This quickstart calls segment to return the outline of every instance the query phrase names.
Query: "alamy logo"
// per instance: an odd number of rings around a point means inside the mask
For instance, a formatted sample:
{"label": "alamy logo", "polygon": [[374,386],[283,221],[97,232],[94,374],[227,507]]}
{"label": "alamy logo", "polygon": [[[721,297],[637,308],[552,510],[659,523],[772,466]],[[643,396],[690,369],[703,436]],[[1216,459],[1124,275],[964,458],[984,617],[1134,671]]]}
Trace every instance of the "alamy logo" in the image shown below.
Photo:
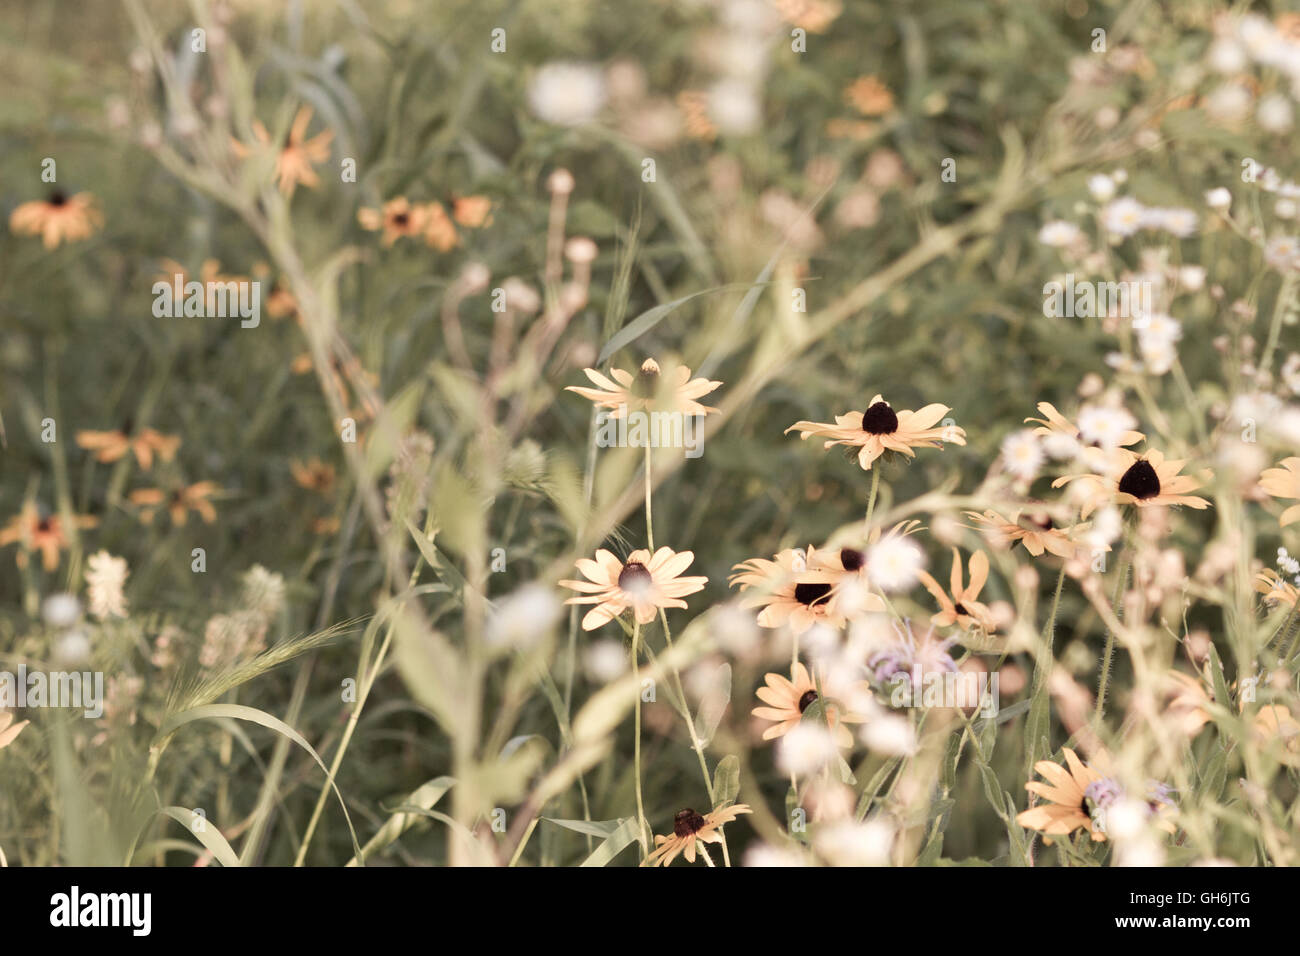
{"label": "alamy logo", "polygon": [[186,282],[183,274],[176,273],[170,282],[159,280],[152,285],[154,300],[152,312],[156,318],[203,317],[228,318],[239,316],[241,328],[256,328],[260,323],[260,281],[235,280],[198,282],[193,280]]}
{"label": "alamy logo", "polygon": [[81,893],[78,886],[73,885],[68,893],[56,893],[51,898],[50,925],[54,927],[131,927],[134,936],[148,936],[151,931],[151,893]]}
{"label": "alamy logo", "polygon": [[703,454],[703,416],[691,416],[678,411],[659,411],[631,410],[621,405],[614,413],[603,409],[598,413],[596,440],[598,447],[667,448],[684,448],[686,458],[698,458]]}
{"label": "alamy logo", "polygon": [[891,706],[896,708],[919,707],[931,708],[936,707],[959,708],[967,710],[978,708],[981,717],[994,718],[999,712],[1000,675],[996,672],[958,672],[943,670],[923,670],[918,663],[909,671],[900,671],[891,678]]}
{"label": "alamy logo", "polygon": [[1055,280],[1045,284],[1043,288],[1044,301],[1043,312],[1046,317],[1071,317],[1086,318],[1116,316],[1140,320],[1151,315],[1153,304],[1151,282],[1134,280],[1124,282],[1076,281],[1073,273],[1067,273],[1064,282]]}
{"label": "alamy logo", "polygon": [[0,671],[0,708],[70,707],[83,709],[84,716],[93,720],[103,715],[104,679],[102,672],[56,672],[28,671],[24,665],[19,665],[18,672]]}

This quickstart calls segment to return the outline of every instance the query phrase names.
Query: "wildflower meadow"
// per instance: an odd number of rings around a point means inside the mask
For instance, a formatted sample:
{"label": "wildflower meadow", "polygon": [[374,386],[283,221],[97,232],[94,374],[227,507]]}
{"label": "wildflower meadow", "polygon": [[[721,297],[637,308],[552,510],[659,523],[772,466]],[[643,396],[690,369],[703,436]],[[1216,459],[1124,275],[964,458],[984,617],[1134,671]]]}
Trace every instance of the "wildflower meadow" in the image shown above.
{"label": "wildflower meadow", "polygon": [[25,0],[0,7],[0,858],[6,867],[747,867],[1258,868],[1300,865],[1300,178],[1294,129],[1300,93],[1300,10],[1287,3],[1127,0],[484,0]]}

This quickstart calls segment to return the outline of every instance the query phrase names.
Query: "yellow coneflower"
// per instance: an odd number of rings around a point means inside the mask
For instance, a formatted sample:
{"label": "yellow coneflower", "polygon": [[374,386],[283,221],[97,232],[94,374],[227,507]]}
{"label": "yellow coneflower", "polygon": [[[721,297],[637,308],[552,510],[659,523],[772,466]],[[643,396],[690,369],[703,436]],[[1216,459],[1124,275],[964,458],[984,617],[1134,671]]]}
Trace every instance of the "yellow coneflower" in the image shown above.
{"label": "yellow coneflower", "polygon": [[890,112],[894,106],[894,96],[887,86],[874,75],[860,77],[845,89],[844,95],[847,102],[865,116],[878,116]]}
{"label": "yellow coneflower", "polygon": [[440,252],[448,252],[459,244],[459,236],[452,220],[441,203],[431,202],[420,207],[424,224],[423,232],[426,243]]}
{"label": "yellow coneflower", "polygon": [[757,619],[761,627],[777,628],[787,623],[795,634],[802,634],[819,622],[838,628],[844,625],[845,619],[836,606],[834,588],[842,574],[824,567],[815,549],[810,546],[806,555],[795,549],[784,549],[772,559],[754,558],[733,566],[736,573],[729,578],[729,586],[739,586],[745,596],[741,601],[743,607],[763,607]]}
{"label": "yellow coneflower", "polygon": [[995,629],[991,614],[987,606],[979,602],[978,597],[988,577],[989,565],[987,555],[982,551],[975,552],[969,560],[969,583],[963,586],[963,572],[960,552],[954,547],[950,583],[951,595],[927,572],[921,569],[917,573],[922,583],[939,604],[940,611],[932,616],[931,621],[936,627],[946,627],[956,623],[964,630],[969,631],[977,626],[991,634]]}
{"label": "yellow coneflower", "polygon": [[1116,470],[1114,474],[1103,475],[1091,474],[1060,477],[1053,482],[1053,488],[1075,481],[1086,481],[1092,490],[1081,508],[1081,517],[1085,518],[1108,498],[1118,503],[1139,506],[1185,506],[1200,510],[1210,506],[1207,500],[1187,493],[1201,487],[1211,475],[1207,472],[1201,477],[1179,474],[1186,460],[1166,460],[1162,452],[1150,449],[1143,457],[1125,449],[1116,449]]}
{"label": "yellow coneflower", "polygon": [[77,433],[76,442],[80,447],[94,452],[96,460],[105,463],[115,462],[131,452],[142,469],[149,470],[152,466],[155,453],[165,462],[172,461],[181,443],[181,437],[165,435],[152,428],[145,428],[133,433],[128,425],[113,431],[99,431],[85,430]]}
{"label": "yellow coneflower", "polygon": [[897,412],[878,394],[869,403],[865,412],[852,411],[836,416],[834,424],[805,421],[797,422],[784,431],[799,431],[803,440],[813,435],[826,438],[825,449],[840,444],[859,448],[858,461],[863,470],[870,470],[872,463],[887,451],[895,451],[914,458],[914,447],[942,447],[945,441],[965,446],[965,431],[954,425],[934,427],[951,409],[936,402],[915,411],[906,410]]}
{"label": "yellow coneflower", "polygon": [[565,388],[593,402],[597,407],[611,409],[609,418],[622,418],[630,411],[651,409],[676,412],[693,416],[718,412],[717,408],[703,405],[696,400],[720,387],[724,383],[700,378],[692,379],[690,369],[680,364],[663,376],[660,367],[653,358],[646,358],[636,376],[622,369],[612,369],[609,378],[590,368],[584,369],[585,374],[598,388],[571,386]]}
{"label": "yellow coneflower", "polygon": [[1294,607],[1300,594],[1300,590],[1283,578],[1274,569],[1268,568],[1258,572],[1255,581],[1255,590],[1264,595],[1266,601],[1274,603],[1285,603]]}
{"label": "yellow coneflower", "polygon": [[[312,166],[329,159],[329,147],[334,135],[333,130],[326,130],[307,140],[305,134],[313,115],[313,109],[304,105],[296,114],[286,139],[277,156],[275,171],[279,188],[286,196],[291,196],[299,183],[313,189],[319,185],[320,179]],[[271,144],[270,134],[260,121],[254,120],[252,124],[254,134],[260,146],[266,147]],[[234,152],[242,159],[250,155],[251,148],[237,140],[232,140]]]}
{"label": "yellow coneflower", "polygon": [[187,522],[189,511],[193,510],[208,524],[214,523],[217,517],[215,508],[208,499],[222,489],[213,481],[200,481],[188,486],[176,489],[169,493],[157,488],[135,490],[129,494],[128,499],[140,508],[140,521],[145,524],[150,524],[159,508],[166,507],[174,526],[184,526]]}
{"label": "yellow coneflower", "polygon": [[[808,559],[812,567],[828,573],[834,592],[844,598],[845,616],[852,616],[863,613],[882,612],[887,609],[884,599],[873,591],[867,566],[867,556],[864,550],[854,547],[845,547],[838,549],[810,549]],[[880,537],[881,528],[874,528],[868,538],[868,545],[872,544]],[[890,533],[909,533],[900,524]]]}
{"label": "yellow coneflower", "polygon": [[426,224],[426,215],[424,207],[414,206],[404,197],[397,197],[384,203],[380,210],[365,208],[360,209],[357,215],[359,224],[365,229],[371,231],[383,230],[382,244],[387,247],[393,245],[398,238],[419,236],[424,232]]}
{"label": "yellow coneflower", "polygon": [[[60,552],[68,547],[69,542],[62,517],[58,515],[42,516],[34,503],[28,502],[0,531],[0,548],[16,543],[20,544],[25,552],[41,552],[44,571],[51,572],[58,566]],[[73,516],[73,523],[78,528],[92,528],[98,524],[98,518],[84,516]],[[19,565],[26,567],[26,555],[21,551],[18,556]]]}
{"label": "yellow coneflower", "polygon": [[336,474],[333,466],[325,463],[316,457],[306,462],[294,461],[290,463],[291,474],[298,485],[306,490],[313,491],[326,496],[333,490]]}
{"label": "yellow coneflower", "polygon": [[1009,520],[992,509],[981,513],[971,511],[965,512],[966,517],[977,523],[989,538],[998,546],[1013,546],[1018,541],[1033,557],[1040,557],[1045,551],[1063,558],[1072,558],[1078,549],[1066,530],[1055,527],[1049,514],[1045,511],[1028,511],[1018,514],[1014,520]]}
{"label": "yellow coneflower", "polygon": [[491,225],[492,221],[491,209],[492,205],[491,199],[486,196],[478,195],[469,196],[453,196],[450,200],[452,211],[452,217],[457,225],[468,228],[483,228]]}
{"label": "yellow coneflower", "polygon": [[30,721],[24,720],[15,724],[15,718],[13,712],[3,711],[0,715],[0,749],[3,749],[13,743]]}
{"label": "yellow coneflower", "polygon": [[[1034,769],[1051,784],[1033,781],[1025,783],[1025,789],[1049,801],[1021,812],[1015,820],[1019,825],[1050,835],[1067,835],[1080,828],[1087,830],[1093,841],[1106,841],[1105,831],[1095,826],[1087,795],[1090,787],[1105,779],[1101,774],[1084,764],[1070,748],[1062,748],[1069,770],[1049,760],[1036,762]],[[1050,838],[1045,838],[1043,842],[1051,844]]]}
{"label": "yellow coneflower", "polygon": [[[1266,493],[1275,498],[1290,499],[1300,499],[1300,457],[1290,457],[1283,460],[1278,467],[1266,469],[1261,476],[1260,485]],[[1300,519],[1300,503],[1286,508],[1279,517],[1279,524],[1282,528]]]}
{"label": "yellow coneflower", "polygon": [[1280,705],[1267,705],[1261,707],[1251,725],[1256,739],[1263,743],[1280,742],[1289,762],[1294,762],[1294,757],[1300,754],[1300,723],[1292,714],[1288,707]]}
{"label": "yellow coneflower", "polygon": [[[788,679],[783,675],[771,672],[765,675],[765,686],[757,688],[756,695],[765,704],[752,709],[752,716],[776,722],[763,732],[763,740],[770,740],[783,736],[800,723],[807,708],[819,699],[817,683],[802,663],[796,662]],[[841,748],[852,747],[853,738],[845,723],[861,723],[865,718],[847,712],[829,699],[824,712],[837,744]]]}
{"label": "yellow coneflower", "polygon": [[11,231],[19,235],[41,235],[45,249],[54,249],[63,241],[74,241],[86,239],[104,223],[94,195],[88,192],[77,193],[69,197],[60,191],[55,191],[47,199],[22,203],[11,213],[9,224]]}
{"label": "yellow coneflower", "polygon": [[694,863],[696,859],[696,843],[712,844],[722,842],[721,827],[725,824],[733,821],[741,814],[752,813],[751,808],[744,804],[733,804],[702,815],[689,807],[678,811],[674,818],[673,833],[669,835],[655,835],[656,849],[647,856],[645,863],[652,866],[668,866],[680,853],[689,862]]}
{"label": "yellow coneflower", "polygon": [[703,576],[680,576],[693,561],[693,551],[675,552],[669,547],[661,547],[652,554],[646,549],[633,550],[624,563],[606,549],[598,549],[594,559],[580,559],[575,563],[578,570],[587,580],[562,580],[559,585],[582,593],[567,600],[565,604],[597,604],[582,619],[583,630],[594,630],[631,608],[638,623],[644,625],[653,621],[659,608],[686,608],[688,604],[681,598],[704,589],[708,579]]}

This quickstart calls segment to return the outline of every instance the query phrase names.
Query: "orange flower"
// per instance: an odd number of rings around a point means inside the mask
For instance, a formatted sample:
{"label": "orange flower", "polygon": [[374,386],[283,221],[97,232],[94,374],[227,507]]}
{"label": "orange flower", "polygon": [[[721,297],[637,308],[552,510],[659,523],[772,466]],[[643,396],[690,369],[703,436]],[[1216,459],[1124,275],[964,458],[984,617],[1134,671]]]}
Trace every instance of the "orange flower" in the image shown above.
{"label": "orange flower", "polygon": [[679,854],[683,854],[688,862],[695,863],[697,842],[705,844],[722,842],[721,829],[723,824],[733,821],[738,815],[752,812],[751,808],[743,804],[736,804],[716,809],[704,816],[690,808],[682,809],[675,815],[673,834],[669,836],[655,835],[656,849],[649,854],[645,862],[652,866],[668,866]]}
{"label": "orange flower", "polygon": [[25,202],[14,209],[9,220],[10,230],[19,235],[41,235],[46,249],[55,249],[63,240],[72,241],[86,239],[103,224],[103,215],[99,212],[95,197],[86,191],[69,197],[57,190],[46,200]]}
{"label": "orange flower", "polygon": [[1077,545],[1070,539],[1068,530],[1055,527],[1048,513],[1031,511],[1018,514],[1015,520],[1009,520],[991,509],[981,513],[968,511],[964,514],[979,526],[993,543],[999,546],[1012,546],[1019,541],[1032,556],[1039,557],[1046,551],[1063,558],[1073,557],[1077,551]]}
{"label": "orange flower", "polygon": [[335,470],[333,466],[322,462],[320,459],[314,458],[306,462],[294,461],[290,463],[291,472],[296,483],[302,488],[328,496],[333,489],[335,481]]}
{"label": "orange flower", "polygon": [[845,90],[845,100],[865,116],[878,116],[890,112],[895,104],[892,92],[875,75],[860,77]]}
{"label": "orange flower", "polygon": [[114,431],[97,431],[85,430],[77,433],[76,440],[80,447],[94,452],[96,460],[107,464],[119,460],[129,452],[133,453],[140,467],[148,471],[152,466],[155,452],[165,463],[172,461],[181,443],[180,436],[167,436],[151,428],[143,428],[132,436],[129,425]]}
{"label": "orange flower", "polygon": [[208,524],[214,523],[217,516],[215,508],[208,499],[222,490],[215,482],[202,481],[173,491],[169,494],[160,489],[139,489],[130,493],[129,500],[141,508],[140,519],[144,524],[150,524],[158,508],[166,506],[174,526],[184,526],[187,522],[189,510],[193,510]]}
{"label": "orange flower", "polygon": [[[786,734],[801,722],[806,709],[819,699],[816,683],[803,664],[796,661],[789,679],[780,674],[770,673],[765,675],[765,686],[757,688],[756,695],[766,706],[753,707],[752,716],[776,722],[763,732],[763,740],[771,740]],[[844,723],[861,723],[864,717],[842,712],[842,708],[828,700],[825,713],[838,747],[850,748],[854,738]]]}
{"label": "orange flower", "polygon": [[[42,518],[34,503],[28,502],[23,508],[4,528],[0,528],[0,548],[18,542],[26,552],[41,551],[44,571],[51,572],[58,566],[60,551],[69,547],[63,519],[58,514]],[[89,516],[73,516],[73,524],[79,528],[90,528],[97,525],[99,519]],[[20,566],[25,566],[26,556],[20,552],[18,559]]]}
{"label": "orange flower", "polygon": [[[1262,472],[1260,485],[1266,493],[1275,498],[1292,499],[1300,499],[1300,457],[1290,457],[1283,460],[1278,467],[1267,469]],[[1300,503],[1284,509],[1279,519],[1279,525],[1283,527],[1300,520]]]}
{"label": "orange flower", "polygon": [[870,470],[873,462],[888,450],[914,457],[913,447],[942,447],[945,441],[965,446],[965,431],[954,425],[935,427],[951,409],[935,402],[916,411],[896,411],[878,394],[868,404],[865,412],[853,411],[836,416],[834,424],[805,421],[799,421],[785,430],[787,434],[791,431],[799,431],[803,440],[813,435],[830,439],[823,444],[826,449],[841,444],[859,447],[858,461],[862,470]]}
{"label": "orange flower", "polygon": [[667,547],[661,547],[652,555],[645,549],[633,550],[624,564],[609,550],[599,548],[594,559],[578,559],[576,567],[588,580],[562,580],[559,585],[582,593],[567,600],[565,604],[597,604],[582,619],[583,630],[594,630],[631,608],[638,623],[644,625],[654,620],[657,609],[671,607],[686,608],[688,604],[681,598],[704,589],[708,579],[703,576],[681,577],[682,572],[692,563],[694,555],[689,551],[678,553]]}
{"label": "orange flower", "polygon": [[[334,134],[332,130],[327,130],[310,139],[304,138],[314,112],[310,107],[304,106],[297,113],[276,161],[275,173],[281,192],[290,197],[299,183],[315,189],[321,182],[312,165],[326,161],[329,156],[329,146]],[[260,121],[254,120],[252,125],[255,138],[262,147],[269,147],[272,139],[266,128]],[[252,149],[235,139],[232,145],[237,155],[242,159],[250,155]]]}
{"label": "orange flower", "polygon": [[26,720],[14,724],[14,716],[11,711],[0,712],[0,749],[3,749],[13,743],[22,731],[30,722]]}
{"label": "orange flower", "polygon": [[437,202],[432,202],[421,207],[424,223],[424,237],[427,244],[440,252],[447,252],[459,245],[459,238],[454,225],[443,206]]}
{"label": "orange flower", "polygon": [[1210,476],[1208,472],[1201,476],[1181,475],[1184,460],[1166,460],[1162,452],[1151,449],[1142,457],[1126,449],[1120,448],[1114,451],[1115,473],[1103,475],[1091,474],[1060,477],[1053,482],[1053,488],[1075,481],[1087,483],[1089,493],[1081,508],[1081,518],[1087,518],[1096,507],[1108,500],[1139,507],[1184,505],[1199,510],[1207,508],[1210,502],[1200,497],[1186,494],[1201,487]]}
{"label": "orange flower", "polygon": [[970,583],[963,587],[962,563],[959,550],[953,547],[953,562],[950,579],[951,597],[929,573],[923,570],[918,571],[918,576],[925,587],[938,602],[941,611],[932,616],[931,621],[936,627],[946,627],[956,623],[964,630],[970,630],[978,626],[988,633],[992,633],[995,629],[989,609],[977,599],[988,577],[989,565],[987,556],[983,551],[975,552],[969,560]]}
{"label": "orange flower", "polygon": [[385,247],[392,246],[400,237],[414,237],[424,232],[426,224],[426,212],[424,207],[414,206],[404,197],[398,197],[384,203],[381,210],[363,208],[358,211],[358,222],[365,229],[370,231],[383,230],[382,243]]}
{"label": "orange flower", "polygon": [[457,224],[469,228],[482,228],[490,225],[492,221],[491,208],[491,201],[488,197],[479,195],[464,197],[452,197],[450,203],[452,207],[452,216]]}

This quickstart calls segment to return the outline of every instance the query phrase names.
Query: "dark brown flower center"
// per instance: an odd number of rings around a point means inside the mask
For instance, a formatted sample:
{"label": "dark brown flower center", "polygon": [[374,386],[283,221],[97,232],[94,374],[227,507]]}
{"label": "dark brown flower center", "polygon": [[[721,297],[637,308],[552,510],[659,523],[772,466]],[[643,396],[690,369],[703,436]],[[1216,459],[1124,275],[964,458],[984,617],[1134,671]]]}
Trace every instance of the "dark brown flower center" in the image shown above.
{"label": "dark brown flower center", "polygon": [[618,585],[621,590],[633,592],[646,590],[653,582],[652,576],[646,567],[641,562],[629,562],[620,573],[618,580]]}
{"label": "dark brown flower center", "polygon": [[898,429],[899,423],[897,416],[891,407],[886,403],[882,401],[872,404],[863,414],[862,429],[869,434],[878,435],[885,435],[894,433]]}
{"label": "dark brown flower center", "polygon": [[49,204],[53,206],[60,207],[66,203],[66,196],[60,191],[54,191],[49,198]]}
{"label": "dark brown flower center", "polygon": [[1128,494],[1140,500],[1145,500],[1158,496],[1161,491],[1161,485],[1155,469],[1146,460],[1139,460],[1132,465],[1121,478],[1118,485],[1118,490],[1122,493]]}
{"label": "dark brown flower center", "polygon": [[954,610],[960,615],[967,616],[968,612],[964,605],[960,602],[957,602],[954,606]]}
{"label": "dark brown flower center", "polygon": [[863,552],[853,549],[841,549],[840,557],[843,568],[847,571],[858,571],[864,566],[865,558]]}
{"label": "dark brown flower center", "polygon": [[831,592],[831,585],[826,583],[801,583],[796,585],[794,595],[798,602],[806,606],[811,606],[826,597]]}
{"label": "dark brown flower center", "polygon": [[405,212],[394,214],[393,223],[399,227],[406,227],[410,220],[409,214]]}
{"label": "dark brown flower center", "polygon": [[677,812],[674,819],[674,834],[678,837],[688,837],[698,832],[706,823],[705,818],[692,808],[686,808]]}
{"label": "dark brown flower center", "polygon": [[816,690],[807,690],[800,698],[798,702],[798,708],[801,715],[815,701],[819,698]]}
{"label": "dark brown flower center", "polygon": [[39,520],[36,526],[37,533],[47,533],[52,529],[51,518],[46,517]]}

